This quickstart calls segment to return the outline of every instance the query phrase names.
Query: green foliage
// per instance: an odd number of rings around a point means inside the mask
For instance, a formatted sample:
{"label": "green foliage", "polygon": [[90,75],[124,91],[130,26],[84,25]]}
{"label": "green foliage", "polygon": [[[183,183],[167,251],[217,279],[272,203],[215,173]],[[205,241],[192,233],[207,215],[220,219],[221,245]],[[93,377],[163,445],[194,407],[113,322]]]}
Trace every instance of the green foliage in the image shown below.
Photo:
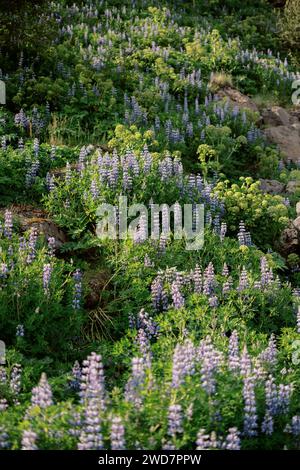
{"label": "green foliage", "polygon": [[279,22],[280,30],[280,36],[293,55],[299,60],[300,58],[299,53],[300,31],[299,27],[300,21],[300,0],[287,0],[284,9],[283,13],[280,18]]}
{"label": "green foliage", "polygon": [[[25,237],[21,239],[13,234],[13,239],[1,238],[1,251],[0,256],[1,264],[0,313],[1,335],[3,341],[10,345],[17,344],[19,350],[30,355],[38,356],[66,357],[73,354],[72,350],[78,339],[83,321],[82,310],[75,310],[72,306],[72,300],[74,296],[74,282],[71,275],[74,270],[74,266],[50,256],[40,240],[35,248],[33,242],[28,240],[30,235],[28,232]],[[49,285],[45,289],[44,280],[44,271],[46,266],[50,269]],[[23,337],[16,334],[18,325],[22,324],[26,333]]]}
{"label": "green foliage", "polygon": [[255,243],[264,248],[272,246],[278,235],[286,225],[288,221],[288,210],[281,196],[273,196],[269,194],[265,194],[259,189],[260,183],[255,181],[249,177],[248,178],[240,177],[240,184],[231,184],[228,180],[220,182],[216,185],[215,193],[224,201],[227,213],[226,218],[230,231],[237,231],[239,223],[242,219],[246,226],[250,231]]}
{"label": "green foliage", "polygon": [[0,0],[1,17],[0,38],[0,48],[4,47],[9,54],[4,63],[10,67],[14,67],[13,61],[21,51],[25,50],[28,57],[34,57],[38,49],[43,56],[57,32],[57,28],[54,18],[50,17],[51,9],[50,4],[44,0]]}
{"label": "green foliage", "polygon": [[[9,213],[0,224],[0,339],[6,343],[6,367],[0,366],[0,447],[7,431],[10,449],[24,448],[24,430],[36,432],[38,449],[75,450],[93,430],[89,416],[99,420],[104,449],[112,448],[112,418],[118,416],[125,427],[125,448],[195,450],[200,429],[223,447],[230,429],[236,428],[242,449],[299,449],[299,437],[292,426],[299,421],[300,374],[297,359],[299,340],[299,253],[289,254],[286,260],[274,251],[290,217],[294,217],[299,190],[289,196],[291,208],[284,197],[262,193],[258,178],[275,179],[285,183],[300,180],[296,164],[282,165],[280,153],[265,142],[259,128],[259,115],[233,102],[219,99],[215,94],[229,86],[254,97],[259,108],[275,103],[289,104],[297,59],[299,0],[288,0],[278,25],[272,6],[264,0],[245,2],[237,0],[151,2],[138,0],[33,2],[0,0],[3,12],[0,29],[1,79],[6,82],[7,104],[0,109],[0,203],[4,208],[12,204],[40,206],[66,233],[68,240],[53,252],[34,231],[10,235]],[[141,219],[134,237],[120,240],[97,236],[97,223],[103,221],[98,211],[101,202],[117,207],[121,196],[128,196],[127,205],[143,203],[149,210],[153,204],[205,204],[204,245],[189,251],[185,235],[179,241],[174,234],[174,216],[170,221],[171,233],[142,241],[140,237]],[[73,360],[83,360],[92,350],[101,355],[78,396],[80,378],[72,370]],[[247,379],[254,382],[252,409],[257,423],[257,434],[250,437],[245,434]],[[267,386],[271,377],[273,400],[280,404],[272,416],[273,433],[264,432],[264,420],[270,418]],[[182,415],[181,430],[170,432],[170,406],[179,404]],[[45,371],[49,382],[41,400],[32,400],[32,391]],[[242,220],[254,243],[243,243],[236,237]],[[91,389],[105,381],[105,395]],[[77,282],[74,274],[80,266],[83,277]],[[21,383],[14,375],[22,367]],[[229,362],[234,349],[236,367]],[[85,386],[92,393],[84,398]]]}
{"label": "green foliage", "polygon": [[51,156],[51,146],[47,144],[42,144],[39,149],[38,166],[38,174],[31,179],[32,169],[36,161],[33,141],[27,143],[24,149],[15,149],[10,145],[5,149],[0,149],[0,181],[1,203],[6,204],[13,202],[33,202],[39,200],[43,194],[47,192],[45,177],[50,171],[64,166],[67,161],[72,162],[75,158],[77,150],[63,146],[55,148],[55,155]]}
{"label": "green foliage", "polygon": [[280,156],[277,150],[267,147],[263,148],[258,146],[254,149],[257,155],[258,165],[258,175],[262,178],[275,178],[279,176],[279,168]]}

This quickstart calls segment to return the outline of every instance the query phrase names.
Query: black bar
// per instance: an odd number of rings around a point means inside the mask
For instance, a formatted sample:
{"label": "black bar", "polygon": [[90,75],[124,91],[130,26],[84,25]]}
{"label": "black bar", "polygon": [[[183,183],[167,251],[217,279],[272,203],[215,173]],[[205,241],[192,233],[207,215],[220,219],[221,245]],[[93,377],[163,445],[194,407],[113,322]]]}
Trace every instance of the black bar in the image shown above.
{"label": "black bar", "polygon": [[27,464],[31,466],[40,465],[44,463],[48,466],[55,464],[65,464],[67,469],[70,465],[77,467],[82,465],[85,468],[115,466],[122,468],[136,469],[142,465],[149,466],[175,466],[182,465],[186,466],[191,465],[209,469],[214,465],[219,464],[222,469],[229,465],[241,468],[241,465],[253,465],[257,466],[266,463],[269,467],[274,461],[274,464],[287,466],[287,465],[296,463],[300,455],[298,451],[219,451],[214,451],[2,451],[0,454],[0,469],[5,468],[3,464],[16,465],[22,465],[22,467]]}

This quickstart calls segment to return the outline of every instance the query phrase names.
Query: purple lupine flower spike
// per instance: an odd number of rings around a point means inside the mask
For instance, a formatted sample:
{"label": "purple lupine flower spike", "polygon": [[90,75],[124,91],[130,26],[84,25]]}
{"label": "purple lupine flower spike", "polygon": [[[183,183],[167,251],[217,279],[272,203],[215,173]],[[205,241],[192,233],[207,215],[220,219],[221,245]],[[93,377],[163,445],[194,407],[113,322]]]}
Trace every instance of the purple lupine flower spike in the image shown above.
{"label": "purple lupine flower spike", "polygon": [[22,446],[22,450],[38,450],[38,448],[36,444],[37,436],[38,435],[34,432],[30,430],[24,430],[22,436],[22,440],[21,444]]}
{"label": "purple lupine flower spike", "polygon": [[255,386],[255,382],[253,376],[247,375],[244,379],[243,393],[244,401],[244,435],[248,437],[252,437],[257,435],[257,413],[256,409]]}
{"label": "purple lupine flower spike", "polygon": [[51,279],[52,271],[52,267],[50,263],[48,263],[43,266],[43,286],[45,294],[49,294],[49,288]]}
{"label": "purple lupine flower spike", "polygon": [[5,237],[10,239],[11,237],[12,239],[13,225],[12,216],[12,212],[8,210],[5,211],[4,222],[4,232],[3,232]]}
{"label": "purple lupine flower spike", "polygon": [[99,450],[103,449],[103,438],[101,430],[101,422],[100,415],[106,406],[105,402],[106,398],[103,367],[101,356],[93,352],[83,363],[81,378],[80,393],[81,404],[84,406],[84,421],[77,448],[80,450]]}
{"label": "purple lupine flower spike", "polygon": [[201,293],[202,289],[202,279],[201,270],[199,266],[200,265],[196,265],[193,275],[194,285],[194,292],[197,293]]}
{"label": "purple lupine flower spike", "polygon": [[124,450],[125,448],[125,431],[124,426],[120,417],[116,416],[112,418],[112,423],[110,436],[111,442],[111,449],[114,450]]}
{"label": "purple lupine flower spike", "polygon": [[78,310],[80,307],[81,300],[82,294],[82,274],[80,270],[78,269],[74,272],[73,276],[74,284],[74,293],[72,305],[74,310]]}
{"label": "purple lupine flower spike", "polygon": [[177,281],[174,281],[172,284],[171,289],[173,304],[173,305],[176,310],[178,310],[184,307],[185,301],[183,296],[180,291],[180,289]]}
{"label": "purple lupine flower spike", "polygon": [[9,436],[7,432],[6,432],[4,427],[2,426],[0,426],[0,450],[8,449],[10,447]]}
{"label": "purple lupine flower spike", "polygon": [[52,391],[47,379],[46,373],[42,373],[41,378],[37,387],[33,388],[32,391],[31,402],[32,406],[38,406],[41,408],[46,408],[52,405],[53,404]]}
{"label": "purple lupine flower spike", "polygon": [[227,450],[240,450],[241,441],[240,441],[238,429],[235,427],[228,429],[228,434],[226,437],[225,443],[224,444],[224,448]]}
{"label": "purple lupine flower spike", "polygon": [[174,438],[178,434],[182,433],[183,431],[182,424],[183,418],[182,409],[181,405],[177,404],[178,405],[174,404],[169,406],[168,417],[168,434],[169,436]]}
{"label": "purple lupine flower spike", "polygon": [[229,370],[238,370],[240,366],[239,344],[239,340],[237,331],[235,330],[234,330],[231,335],[230,340],[229,338],[228,357],[228,366]]}
{"label": "purple lupine flower spike", "polygon": [[144,359],[139,357],[132,358],[132,372],[131,376],[128,381],[125,388],[125,400],[134,404],[135,407],[140,408],[142,404],[143,398],[142,400],[141,392],[144,386],[146,375],[145,367],[145,363]]}

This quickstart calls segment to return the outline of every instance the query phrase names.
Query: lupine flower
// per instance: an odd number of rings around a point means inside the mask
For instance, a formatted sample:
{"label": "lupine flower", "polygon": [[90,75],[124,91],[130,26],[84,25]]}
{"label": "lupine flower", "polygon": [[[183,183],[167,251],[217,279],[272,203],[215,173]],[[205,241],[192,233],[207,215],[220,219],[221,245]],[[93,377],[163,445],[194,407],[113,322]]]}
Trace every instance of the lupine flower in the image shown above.
{"label": "lupine flower", "polygon": [[39,170],[40,164],[39,160],[34,160],[36,161],[33,161],[28,169],[25,177],[26,185],[27,186],[29,186],[34,183],[34,182]]}
{"label": "lupine flower", "polygon": [[48,240],[48,254],[50,257],[54,257],[55,253],[56,241],[54,237],[49,237]]}
{"label": "lupine flower", "polygon": [[125,400],[134,404],[135,407],[140,408],[142,404],[142,400],[141,391],[143,390],[146,376],[145,369],[145,363],[143,358],[136,357],[132,359],[132,372],[131,376],[128,381],[125,388]]}
{"label": "lupine flower", "polygon": [[211,296],[210,298],[209,296],[208,303],[209,301],[209,306],[212,308],[217,308],[219,303],[218,301],[218,297],[216,296]]}
{"label": "lupine flower", "polygon": [[251,359],[246,346],[245,344],[241,357],[240,364],[241,375],[244,376],[246,376],[251,374],[252,368]]}
{"label": "lupine flower", "polygon": [[228,434],[223,445],[223,448],[227,450],[240,450],[240,441],[238,429],[235,427],[228,429]]}
{"label": "lupine flower", "polygon": [[294,416],[292,417],[291,426],[291,431],[294,436],[299,436],[300,434],[300,416]]}
{"label": "lupine flower", "polygon": [[24,143],[22,138],[21,137],[18,141],[18,148],[20,151],[24,150]]}
{"label": "lupine flower", "polygon": [[78,445],[78,450],[101,450],[103,447],[103,439],[101,431],[101,424],[100,415],[101,411],[105,409],[105,390],[102,360],[101,356],[93,352],[83,363],[80,388],[80,397],[82,405],[84,405],[84,419],[83,426]]}
{"label": "lupine flower", "polygon": [[2,136],[1,141],[1,147],[4,152],[7,148],[6,139],[6,137],[4,136]]}
{"label": "lupine flower", "polygon": [[239,346],[239,341],[238,334],[236,330],[234,330],[231,335],[229,340],[228,353],[228,366],[229,370],[235,370],[239,369],[240,365]]}
{"label": "lupine flower", "polygon": [[173,358],[172,363],[172,387],[177,388],[184,382],[186,376],[193,375],[195,371],[195,348],[192,342],[188,339],[182,344],[177,344],[174,350]]}
{"label": "lupine flower", "polygon": [[84,421],[83,428],[80,435],[78,444],[77,446],[78,450],[103,450],[103,437],[101,431],[101,427],[100,420],[99,411],[96,400],[91,398],[88,401],[85,407],[84,414]]}
{"label": "lupine flower", "polygon": [[151,365],[151,353],[150,342],[144,330],[145,329],[140,328],[138,331],[137,336],[137,343],[143,359],[144,359],[146,367],[150,367]]}
{"label": "lupine flower", "polygon": [[111,449],[114,450],[124,450],[125,448],[125,431],[124,426],[120,417],[116,416],[112,418],[112,422],[110,438],[111,440]]}
{"label": "lupine flower", "polygon": [[38,406],[41,408],[46,408],[52,405],[53,403],[52,395],[52,391],[47,379],[46,373],[42,373],[41,378],[37,387],[33,388],[32,391],[31,402],[32,406]]}
{"label": "lupine flower", "polygon": [[82,295],[82,274],[80,270],[78,269],[74,272],[73,276],[74,284],[74,292],[72,304],[74,310],[76,310],[80,308],[80,304]]}
{"label": "lupine flower", "polygon": [[48,172],[46,175],[46,185],[49,192],[52,192],[55,188],[54,177]]}
{"label": "lupine flower", "polygon": [[25,238],[23,236],[19,238],[19,253],[22,254],[26,250],[26,246],[27,246]]}
{"label": "lupine flower", "polygon": [[209,296],[213,293],[215,286],[215,278],[214,267],[212,263],[209,263],[208,267],[205,270],[203,276],[203,293]]}
{"label": "lupine flower", "polygon": [[56,147],[52,145],[51,147],[50,158],[53,162],[54,161],[56,156]]}
{"label": "lupine flower", "polygon": [[146,214],[141,214],[140,219],[138,233],[138,238],[139,242],[144,242],[148,237],[148,232],[147,217],[144,215]]}
{"label": "lupine flower", "polygon": [[154,280],[152,283],[151,287],[151,291],[152,303],[153,307],[157,312],[160,311],[161,303],[162,299],[163,285],[162,279],[160,275],[158,275]]}
{"label": "lupine flower", "polygon": [[164,254],[166,250],[167,238],[165,234],[163,233],[161,233],[159,243],[159,253]]}
{"label": "lupine flower", "polygon": [[148,254],[146,254],[144,258],[144,266],[147,267],[153,267],[153,263],[150,258]]}
{"label": "lupine flower", "polygon": [[228,267],[226,263],[224,263],[222,273],[223,276],[227,277],[229,275],[229,271]]}
{"label": "lupine flower", "polygon": [[19,337],[24,337],[25,333],[24,326],[23,324],[19,324],[18,326],[17,324],[16,331],[16,336]]}
{"label": "lupine flower", "polygon": [[72,175],[71,168],[69,162],[66,163],[65,181],[67,183],[69,183],[71,181]]}
{"label": "lupine flower", "polygon": [[213,347],[210,336],[208,336],[201,341],[198,350],[198,360],[201,361],[201,383],[204,390],[210,395],[215,392],[216,383],[215,374],[220,364],[223,359],[223,355]]}
{"label": "lupine flower", "polygon": [[36,137],[33,142],[33,148],[35,156],[37,157],[39,152],[39,141]]}
{"label": "lupine flower", "polygon": [[18,395],[20,393],[21,387],[21,381],[22,369],[20,364],[15,364],[12,369],[11,373],[10,382],[10,388],[12,392],[14,395]]}
{"label": "lupine flower", "polygon": [[148,338],[150,339],[154,338],[158,336],[159,328],[158,324],[154,321],[144,309],[141,309],[138,315],[137,320],[137,328],[139,329],[143,329],[143,330]]}
{"label": "lupine flower", "polygon": [[272,435],[274,430],[274,420],[272,415],[270,415],[268,411],[267,411],[264,417],[261,428],[262,432],[267,435]]}
{"label": "lupine flower", "polygon": [[6,263],[0,263],[0,279],[6,279],[8,275],[9,271],[8,266]]}
{"label": "lupine flower", "polygon": [[278,413],[283,414],[287,414],[289,410],[290,403],[290,399],[292,394],[293,388],[293,384],[289,384],[285,385],[283,384],[279,384],[278,395]]}
{"label": "lupine flower", "polygon": [[93,352],[87,358],[83,363],[81,374],[80,395],[81,403],[84,404],[91,398],[95,398],[99,401],[101,408],[105,409],[105,389],[104,374],[102,360],[101,356]]}
{"label": "lupine flower", "polygon": [[277,357],[278,351],[276,345],[276,340],[274,334],[272,334],[270,338],[268,346],[259,356],[260,360],[266,362],[273,367],[277,364]]}
{"label": "lupine flower", "polygon": [[91,187],[90,189],[93,199],[97,199],[99,195],[99,191],[97,183],[95,179],[93,179],[91,183]]}
{"label": "lupine flower", "polygon": [[82,420],[81,413],[77,412],[72,412],[70,419],[68,421],[70,427],[68,430],[68,434],[71,436],[78,437],[76,438],[80,437],[82,426]]}
{"label": "lupine flower", "polygon": [[177,310],[183,308],[185,303],[184,298],[181,293],[177,281],[174,281],[172,284],[171,289],[173,304],[174,308]]}
{"label": "lupine flower", "polygon": [[244,222],[242,220],[239,225],[238,240],[240,245],[243,246],[247,246],[251,245],[251,238],[249,232],[246,231]]}
{"label": "lupine flower", "polygon": [[28,245],[27,264],[30,264],[35,259],[36,253],[36,247],[37,239],[38,235],[37,230],[34,226],[31,230],[29,237]]}
{"label": "lupine flower", "polygon": [[182,433],[183,431],[182,425],[183,417],[182,409],[181,405],[177,404],[179,405],[174,404],[169,406],[168,417],[168,435],[174,438],[178,434]]}
{"label": "lupine flower", "polygon": [[256,409],[255,386],[254,378],[248,374],[244,379],[243,393],[244,403],[244,427],[243,431],[245,436],[252,437],[257,435],[257,413]]}
{"label": "lupine flower", "polygon": [[278,399],[277,388],[272,375],[269,375],[265,385],[266,400],[266,404],[267,410],[271,416],[277,414],[278,408]]}
{"label": "lupine flower", "polygon": [[49,287],[51,279],[52,271],[52,267],[50,263],[48,263],[43,266],[43,286],[45,294],[48,294],[49,292]]}
{"label": "lupine flower", "polygon": [[87,156],[87,152],[85,147],[83,146],[80,151],[79,155],[78,164],[78,171],[82,174],[85,167],[85,160]]}
{"label": "lupine flower", "polygon": [[241,292],[249,287],[248,275],[247,271],[245,267],[243,267],[239,280],[238,292],[239,291]]}
{"label": "lupine flower", "polygon": [[202,289],[202,279],[201,270],[198,264],[197,264],[194,271],[193,275],[194,285],[194,292],[197,293],[201,293]]}
{"label": "lupine flower", "polygon": [[5,384],[7,379],[7,375],[5,367],[4,367],[0,365],[0,382],[1,384]]}
{"label": "lupine flower", "polygon": [[267,259],[264,255],[262,258],[261,256],[260,263],[261,281],[261,285],[264,286],[267,282],[266,276],[268,272],[268,264]]}
{"label": "lupine flower", "polygon": [[4,236],[7,238],[12,238],[13,226],[12,216],[12,212],[8,210],[5,211],[4,226]]}
{"label": "lupine flower", "polygon": [[9,435],[8,434],[5,430],[3,426],[0,426],[0,450],[7,449],[10,447],[9,439]]}
{"label": "lupine flower", "polygon": [[193,417],[194,405],[195,404],[191,403],[186,410],[185,415],[188,421],[191,421]]}
{"label": "lupine flower", "polygon": [[38,448],[36,444],[37,436],[38,435],[34,432],[30,430],[24,430],[22,436],[22,440],[21,444],[22,446],[22,450],[38,450]]}
{"label": "lupine flower", "polygon": [[162,450],[176,450],[176,446],[170,442],[169,441],[163,444],[162,445]]}
{"label": "lupine flower", "polygon": [[223,283],[222,292],[225,297],[231,290],[232,288],[232,279],[230,277]]}
{"label": "lupine flower", "polygon": [[197,435],[197,439],[196,444],[197,445],[196,450],[202,450],[215,449],[219,447],[219,443],[217,439],[216,435],[213,431],[210,435],[205,433],[205,429],[200,429]]}
{"label": "lupine flower", "polygon": [[5,411],[8,407],[8,403],[6,399],[5,398],[1,398],[0,401],[0,411]]}
{"label": "lupine flower", "polygon": [[80,365],[78,361],[75,361],[75,362],[72,369],[72,379],[70,382],[70,388],[72,388],[74,390],[79,391],[80,387],[82,373]]}
{"label": "lupine flower", "polygon": [[216,387],[216,380],[214,376],[215,366],[213,362],[212,357],[209,355],[205,356],[204,356],[201,367],[201,383],[202,387],[206,392],[209,395],[213,395],[211,394],[215,393]]}

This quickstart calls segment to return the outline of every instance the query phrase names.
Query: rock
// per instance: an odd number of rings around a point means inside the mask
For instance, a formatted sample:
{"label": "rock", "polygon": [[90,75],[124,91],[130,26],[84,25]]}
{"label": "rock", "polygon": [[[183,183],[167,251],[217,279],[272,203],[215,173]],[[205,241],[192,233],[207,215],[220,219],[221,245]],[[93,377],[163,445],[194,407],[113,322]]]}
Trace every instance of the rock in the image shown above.
{"label": "rock", "polygon": [[284,108],[277,106],[272,106],[271,108],[267,108],[262,111],[262,116],[264,124],[268,126],[287,126],[293,123],[295,121],[294,120],[290,115]]}
{"label": "rock", "polygon": [[286,160],[290,160],[296,163],[300,158],[300,124],[291,124],[293,125],[283,126],[271,127],[264,130],[265,138],[271,143],[276,144]]}
{"label": "rock", "polygon": [[300,255],[300,202],[298,202],[296,206],[297,218],[294,220],[290,220],[288,227],[284,230],[281,236],[279,244],[279,250],[283,255],[287,256],[293,253]]}
{"label": "rock", "polygon": [[94,272],[91,274],[87,273],[86,278],[87,278],[87,282],[89,289],[85,301],[85,307],[88,309],[92,309],[96,308],[99,304],[100,299],[103,289],[107,286],[109,279],[108,273],[104,271]]}
{"label": "rock", "polygon": [[45,235],[46,241],[50,237],[54,237],[56,242],[56,248],[58,248],[67,241],[67,236],[52,220],[48,218],[46,213],[41,209],[35,208],[31,206],[20,205],[16,205],[9,208],[12,211],[13,215],[18,221],[20,225],[20,230],[23,232],[32,228],[36,228],[39,234]]}
{"label": "rock", "polygon": [[298,106],[294,108],[290,113],[291,116],[295,123],[296,122],[300,122],[300,106]]}
{"label": "rock", "polygon": [[300,190],[300,181],[298,180],[292,180],[294,181],[289,181],[286,187],[286,191],[287,193],[292,194],[296,192],[298,190]]}
{"label": "rock", "polygon": [[29,228],[34,227],[37,229],[38,233],[43,235],[47,241],[49,237],[54,237],[55,241],[55,245],[56,249],[60,248],[63,244],[67,242],[67,236],[52,220],[48,219],[27,219],[24,224],[26,230]]}
{"label": "rock", "polygon": [[271,194],[280,194],[284,192],[285,186],[284,184],[276,180],[264,179],[260,179],[260,188],[263,192]]}
{"label": "rock", "polygon": [[246,109],[250,110],[259,114],[259,111],[257,106],[248,96],[243,94],[239,91],[236,89],[229,87],[223,87],[217,92],[217,96],[221,99],[227,99],[232,106],[236,106],[241,109]]}
{"label": "rock", "polygon": [[293,222],[293,224],[297,231],[300,233],[300,216],[298,216]]}
{"label": "rock", "polygon": [[287,256],[292,253],[299,253],[300,251],[300,233],[294,224],[295,221],[290,221],[289,225],[283,232],[280,239],[279,246],[279,250],[283,255]]}

